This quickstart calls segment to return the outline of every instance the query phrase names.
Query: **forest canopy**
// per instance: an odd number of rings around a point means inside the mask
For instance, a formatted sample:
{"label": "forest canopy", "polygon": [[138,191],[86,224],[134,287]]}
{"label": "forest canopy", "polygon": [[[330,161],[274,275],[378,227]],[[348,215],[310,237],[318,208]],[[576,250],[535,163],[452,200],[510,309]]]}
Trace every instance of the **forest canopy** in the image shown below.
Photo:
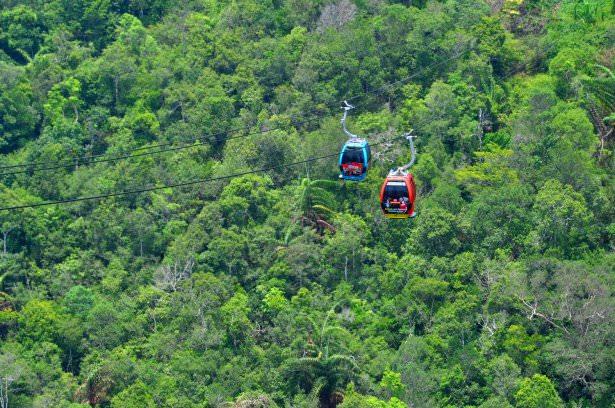
{"label": "forest canopy", "polygon": [[[612,407],[615,402],[615,0],[118,0],[0,0],[0,407],[119,408],[142,407],[318,407],[367,408],[446,407],[505,408]],[[417,161],[411,169],[417,183],[416,217],[409,220],[386,220],[379,206],[379,187],[390,169],[408,162],[411,155],[403,133],[416,135]],[[346,138],[339,123],[344,99],[357,107],[349,112],[348,127],[372,143],[372,160],[365,182],[338,182],[337,156]]]}

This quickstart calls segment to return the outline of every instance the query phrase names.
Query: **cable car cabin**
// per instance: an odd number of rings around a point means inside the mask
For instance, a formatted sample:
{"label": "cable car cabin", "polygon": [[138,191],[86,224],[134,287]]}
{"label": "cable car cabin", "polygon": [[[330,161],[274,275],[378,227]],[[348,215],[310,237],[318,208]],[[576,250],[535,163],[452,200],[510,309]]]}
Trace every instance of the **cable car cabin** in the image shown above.
{"label": "cable car cabin", "polygon": [[340,177],[345,180],[358,181],[363,181],[366,177],[370,159],[371,157],[371,151],[368,143],[366,140],[356,139],[354,140],[350,140],[345,143],[340,153],[339,159]]}
{"label": "cable car cabin", "polygon": [[386,218],[405,219],[416,216],[415,207],[416,186],[412,174],[388,175],[381,188],[380,197],[381,207]]}

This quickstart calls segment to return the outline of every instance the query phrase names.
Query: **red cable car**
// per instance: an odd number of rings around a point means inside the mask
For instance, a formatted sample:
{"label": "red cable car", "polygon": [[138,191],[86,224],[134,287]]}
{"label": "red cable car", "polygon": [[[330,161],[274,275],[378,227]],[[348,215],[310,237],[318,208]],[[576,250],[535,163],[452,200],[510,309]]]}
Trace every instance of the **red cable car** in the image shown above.
{"label": "red cable car", "polygon": [[409,142],[412,156],[410,162],[406,165],[390,171],[384,181],[380,191],[380,202],[381,208],[386,218],[401,219],[405,219],[416,216],[415,208],[416,190],[415,182],[412,174],[406,171],[414,164],[416,157],[416,151],[414,146],[413,137],[410,132],[404,135]]}
{"label": "red cable car", "polygon": [[414,179],[412,174],[396,173],[392,172],[386,178],[381,188],[380,195],[380,203],[385,217],[395,219],[405,219],[416,216],[415,208],[416,188]]}

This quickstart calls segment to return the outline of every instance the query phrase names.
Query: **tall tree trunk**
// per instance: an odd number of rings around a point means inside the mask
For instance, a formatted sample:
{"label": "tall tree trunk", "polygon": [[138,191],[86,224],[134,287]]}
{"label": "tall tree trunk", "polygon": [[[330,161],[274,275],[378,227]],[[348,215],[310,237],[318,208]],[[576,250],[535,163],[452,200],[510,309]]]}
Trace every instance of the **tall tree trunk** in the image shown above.
{"label": "tall tree trunk", "polygon": [[606,125],[603,119],[595,105],[588,97],[589,103],[588,110],[592,121],[599,135],[600,142],[600,146],[598,156],[601,160],[603,158],[605,146],[609,138],[613,132],[613,128]]}
{"label": "tall tree trunk", "polygon": [[115,99],[115,107],[116,113],[119,103],[119,76],[115,76],[117,77],[114,77],[114,81]]}
{"label": "tall tree trunk", "polygon": [[10,232],[10,230],[8,231],[3,232],[3,254],[6,255],[7,253],[7,244],[8,236]]}

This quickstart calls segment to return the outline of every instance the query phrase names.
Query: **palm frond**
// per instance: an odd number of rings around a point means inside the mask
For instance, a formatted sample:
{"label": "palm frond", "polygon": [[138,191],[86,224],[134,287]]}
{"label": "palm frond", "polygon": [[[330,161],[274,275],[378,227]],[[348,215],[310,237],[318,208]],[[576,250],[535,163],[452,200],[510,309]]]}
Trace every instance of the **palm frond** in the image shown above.
{"label": "palm frond", "polygon": [[340,187],[337,181],[318,179],[320,180],[314,180],[310,183],[313,187],[324,188],[336,189]]}
{"label": "palm frond", "polygon": [[350,332],[346,329],[344,327],[338,326],[327,326],[322,332],[323,337],[329,335],[336,334],[334,333],[339,333],[345,336],[350,336]]}
{"label": "palm frond", "polygon": [[333,214],[337,211],[335,211],[323,205],[317,204],[312,207],[315,210],[319,210],[326,213]]}
{"label": "palm frond", "polygon": [[336,367],[343,365],[350,366],[351,370],[355,371],[360,372],[360,369],[354,358],[354,357],[346,355],[336,354],[329,357],[326,361],[326,365],[331,368]]}

